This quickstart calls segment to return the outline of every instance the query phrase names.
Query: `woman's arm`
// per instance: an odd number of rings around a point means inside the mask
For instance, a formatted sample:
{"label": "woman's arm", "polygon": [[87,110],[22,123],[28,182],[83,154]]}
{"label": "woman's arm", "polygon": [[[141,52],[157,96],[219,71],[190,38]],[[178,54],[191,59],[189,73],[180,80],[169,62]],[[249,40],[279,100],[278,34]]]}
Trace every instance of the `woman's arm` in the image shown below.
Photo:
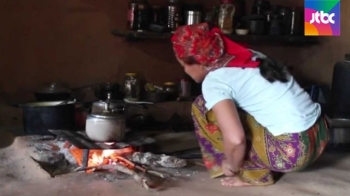
{"label": "woman's arm", "polygon": [[243,127],[241,123],[237,109],[233,101],[228,99],[216,103],[212,109],[218,122],[219,127],[222,132],[224,143],[224,152],[229,165],[232,172],[238,172],[242,165],[244,160],[245,155],[246,143],[245,133]]}

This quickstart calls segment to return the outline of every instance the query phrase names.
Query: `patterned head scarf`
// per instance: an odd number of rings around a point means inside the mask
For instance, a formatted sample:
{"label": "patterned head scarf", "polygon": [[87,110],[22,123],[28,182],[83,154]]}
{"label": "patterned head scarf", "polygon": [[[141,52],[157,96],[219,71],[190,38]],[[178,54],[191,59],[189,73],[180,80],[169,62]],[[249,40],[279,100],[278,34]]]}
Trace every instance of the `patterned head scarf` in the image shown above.
{"label": "patterned head scarf", "polygon": [[172,41],[175,54],[179,59],[193,56],[195,60],[201,64],[205,65],[209,70],[218,68],[226,66],[227,67],[233,67],[254,68],[259,66],[259,62],[252,60],[253,55],[251,51],[244,47],[234,42],[228,38],[223,35],[219,28],[214,28],[209,31],[209,27],[207,23],[201,23],[201,24],[182,26],[178,28],[172,37],[171,41]]}

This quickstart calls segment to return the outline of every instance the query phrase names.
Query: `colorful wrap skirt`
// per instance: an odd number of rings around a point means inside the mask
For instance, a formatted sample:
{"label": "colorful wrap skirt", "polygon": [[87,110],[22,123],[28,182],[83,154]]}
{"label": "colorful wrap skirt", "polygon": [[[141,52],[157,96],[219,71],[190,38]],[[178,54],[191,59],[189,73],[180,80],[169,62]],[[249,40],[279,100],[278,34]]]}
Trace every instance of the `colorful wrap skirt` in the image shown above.
{"label": "colorful wrap skirt", "polygon": [[[242,180],[250,184],[263,185],[269,185],[275,183],[271,172],[289,172],[301,170],[313,163],[323,152],[329,140],[328,128],[325,119],[321,117],[311,128],[300,133],[290,133],[277,136],[273,136],[267,129],[262,126],[250,115],[243,111],[239,111],[242,123],[246,132],[247,144],[247,155],[241,169],[240,176]],[[214,178],[224,175],[221,169],[222,162],[225,157],[223,149],[223,140],[221,132],[218,127],[215,117],[212,111],[207,111],[205,107],[205,102],[202,96],[199,96],[192,105],[192,115],[195,126],[195,130],[199,143],[203,157],[204,164],[209,171],[211,177]]]}

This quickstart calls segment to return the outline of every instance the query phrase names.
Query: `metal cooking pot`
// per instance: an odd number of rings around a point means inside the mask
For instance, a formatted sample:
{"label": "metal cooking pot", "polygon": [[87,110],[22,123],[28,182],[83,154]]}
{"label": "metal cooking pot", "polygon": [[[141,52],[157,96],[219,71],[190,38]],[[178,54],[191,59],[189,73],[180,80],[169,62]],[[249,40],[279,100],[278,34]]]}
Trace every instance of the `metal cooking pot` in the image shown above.
{"label": "metal cooking pot", "polygon": [[89,115],[88,116],[86,122],[86,133],[88,137],[92,140],[99,142],[117,142],[122,141],[125,137],[125,131],[126,127],[125,118],[121,115],[118,113],[112,111],[109,106],[110,102],[108,100],[105,104],[105,108],[103,112],[99,113],[93,113]]}
{"label": "metal cooking pot", "polygon": [[47,135],[51,135],[53,134],[47,131],[51,129],[54,130],[70,130],[74,129],[75,125],[75,101],[69,101],[62,104],[62,101],[58,101],[56,102],[38,102],[23,104],[18,105],[18,107],[22,108],[23,112],[23,119],[24,131],[26,134]]}
{"label": "metal cooking pot", "polygon": [[51,85],[46,86],[38,91],[34,93],[34,95],[37,101],[55,101],[68,100],[70,97],[71,99],[71,92],[69,89],[65,88],[59,84],[55,83],[49,84]]}

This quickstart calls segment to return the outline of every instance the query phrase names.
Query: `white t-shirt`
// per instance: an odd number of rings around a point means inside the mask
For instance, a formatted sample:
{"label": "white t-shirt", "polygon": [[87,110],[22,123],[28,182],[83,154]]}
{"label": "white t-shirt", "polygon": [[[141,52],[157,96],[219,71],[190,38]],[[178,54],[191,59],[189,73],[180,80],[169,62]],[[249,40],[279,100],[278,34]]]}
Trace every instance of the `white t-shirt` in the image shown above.
{"label": "white t-shirt", "polygon": [[210,72],[205,78],[202,84],[202,91],[206,104],[206,108],[209,110],[217,103],[223,100],[229,99],[233,100],[238,107],[244,110],[254,117],[260,124],[266,128],[275,136],[287,133],[296,133],[304,131],[311,127],[317,120],[322,112],[319,104],[312,101],[308,93],[302,89],[292,76],[286,84],[278,81],[271,83],[261,76],[258,68],[231,68],[224,67]]}

